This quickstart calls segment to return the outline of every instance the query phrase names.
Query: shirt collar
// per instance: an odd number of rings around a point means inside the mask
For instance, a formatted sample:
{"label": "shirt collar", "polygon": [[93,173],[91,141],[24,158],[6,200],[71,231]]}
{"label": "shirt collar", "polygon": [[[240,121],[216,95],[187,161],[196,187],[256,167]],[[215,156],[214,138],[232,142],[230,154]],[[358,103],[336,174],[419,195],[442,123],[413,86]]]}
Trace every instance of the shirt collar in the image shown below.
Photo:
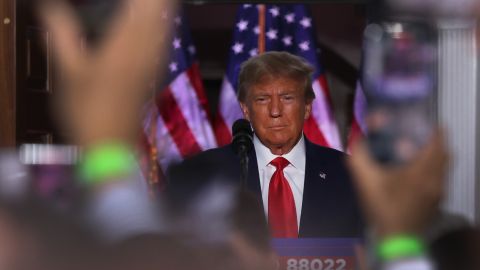
{"label": "shirt collar", "polygon": [[[305,170],[306,157],[304,136],[302,135],[300,139],[290,152],[282,156],[285,158],[297,169],[303,171]],[[266,167],[272,160],[279,156],[272,154],[270,150],[264,145],[261,142],[255,134],[254,137],[253,142],[257,158],[258,165],[262,168]]]}

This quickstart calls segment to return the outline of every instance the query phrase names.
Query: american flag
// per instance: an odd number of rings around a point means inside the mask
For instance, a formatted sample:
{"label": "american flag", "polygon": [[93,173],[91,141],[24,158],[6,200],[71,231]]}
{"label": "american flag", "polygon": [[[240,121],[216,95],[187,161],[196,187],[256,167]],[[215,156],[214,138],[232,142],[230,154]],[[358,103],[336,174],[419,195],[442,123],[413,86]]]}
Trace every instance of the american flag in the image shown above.
{"label": "american flag", "polygon": [[351,148],[354,143],[361,138],[365,136],[367,131],[366,127],[365,118],[367,103],[366,98],[361,84],[358,80],[353,104],[353,112],[352,121],[348,138],[347,152],[351,154]]}
{"label": "american flag", "polygon": [[151,185],[159,181],[158,177],[162,175],[171,164],[197,153],[217,146],[216,140],[210,120],[207,99],[199,71],[199,67],[195,57],[195,49],[185,17],[177,16],[173,18],[175,29],[171,42],[170,60],[168,61],[166,74],[162,74],[166,79],[159,83],[153,99],[146,107],[146,116],[144,120],[144,132],[142,142],[142,146],[150,156],[141,162],[143,170]]}
{"label": "american flag", "polygon": [[249,58],[265,51],[286,51],[304,58],[315,68],[313,87],[316,97],[313,103],[312,116],[305,122],[304,132],[309,139],[318,144],[336,149],[343,150],[337,126],[333,114],[330,95],[323,69],[318,58],[312,19],[303,5],[259,5],[245,4],[240,6],[237,16],[237,20],[234,33],[234,40],[230,51],[228,67],[223,82],[219,100],[219,105],[214,124],[216,137],[219,144],[224,145],[231,141],[231,133],[230,128],[235,120],[243,117],[236,95],[236,88],[240,65]]}

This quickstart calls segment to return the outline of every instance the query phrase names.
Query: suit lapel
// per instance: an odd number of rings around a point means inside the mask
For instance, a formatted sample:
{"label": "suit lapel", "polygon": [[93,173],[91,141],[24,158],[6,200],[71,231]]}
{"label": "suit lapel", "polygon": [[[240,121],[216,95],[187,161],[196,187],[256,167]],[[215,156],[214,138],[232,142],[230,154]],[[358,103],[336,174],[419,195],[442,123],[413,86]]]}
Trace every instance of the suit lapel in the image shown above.
{"label": "suit lapel", "polygon": [[322,160],[322,156],[316,154],[310,142],[305,138],[306,150],[306,154],[305,177],[303,197],[299,235],[301,237],[307,235],[311,229],[318,230],[322,228],[312,228],[321,223],[320,217],[324,211],[322,202],[323,198],[329,197],[325,194],[329,190],[322,187],[326,179],[324,179],[319,175],[323,174],[322,168],[326,162]]}
{"label": "suit lapel", "polygon": [[248,190],[252,192],[258,197],[261,202],[262,200],[262,196],[261,192],[259,174],[258,165],[256,157],[255,149],[252,149],[249,154],[248,159],[248,173],[247,186]]}

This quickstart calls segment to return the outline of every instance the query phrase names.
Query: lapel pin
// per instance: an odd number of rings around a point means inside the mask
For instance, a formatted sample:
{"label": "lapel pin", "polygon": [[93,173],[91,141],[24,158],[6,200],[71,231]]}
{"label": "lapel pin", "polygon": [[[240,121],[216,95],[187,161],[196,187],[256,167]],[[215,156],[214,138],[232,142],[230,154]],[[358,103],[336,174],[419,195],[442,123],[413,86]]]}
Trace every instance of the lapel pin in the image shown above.
{"label": "lapel pin", "polygon": [[322,179],[326,179],[326,174],[324,173],[320,173],[319,175]]}

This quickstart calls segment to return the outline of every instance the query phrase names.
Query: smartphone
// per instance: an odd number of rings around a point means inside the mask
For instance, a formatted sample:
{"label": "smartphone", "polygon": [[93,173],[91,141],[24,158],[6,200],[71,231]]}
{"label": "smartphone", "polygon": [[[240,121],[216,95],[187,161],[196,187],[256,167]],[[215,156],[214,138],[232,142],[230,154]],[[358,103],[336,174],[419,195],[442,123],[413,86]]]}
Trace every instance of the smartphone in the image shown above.
{"label": "smartphone", "polygon": [[371,152],[376,159],[383,163],[403,163],[412,159],[420,148],[427,143],[436,122],[435,115],[435,108],[437,81],[437,42],[435,28],[430,26],[427,22],[411,21],[385,21],[368,25],[364,34],[364,57],[362,67],[362,85],[367,99],[368,107],[366,116],[367,138]]}
{"label": "smartphone", "polygon": [[80,151],[77,146],[63,145],[23,144],[19,150],[19,157],[20,161],[28,170],[30,177],[29,187],[34,196],[61,210],[65,210],[72,206],[81,188],[75,178],[75,166],[81,155]]}

